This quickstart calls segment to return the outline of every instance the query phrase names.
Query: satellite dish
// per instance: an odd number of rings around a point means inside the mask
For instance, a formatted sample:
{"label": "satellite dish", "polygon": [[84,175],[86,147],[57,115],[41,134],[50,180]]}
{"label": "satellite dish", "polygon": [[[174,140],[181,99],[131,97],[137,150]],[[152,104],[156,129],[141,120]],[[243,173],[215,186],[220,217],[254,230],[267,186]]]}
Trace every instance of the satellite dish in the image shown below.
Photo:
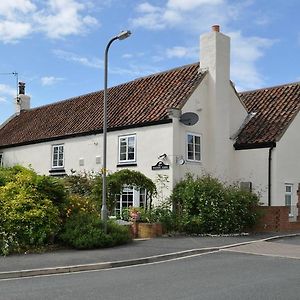
{"label": "satellite dish", "polygon": [[185,125],[190,126],[195,125],[199,120],[199,116],[195,113],[191,112],[187,112],[183,114],[182,114],[180,118],[180,122],[184,124]]}

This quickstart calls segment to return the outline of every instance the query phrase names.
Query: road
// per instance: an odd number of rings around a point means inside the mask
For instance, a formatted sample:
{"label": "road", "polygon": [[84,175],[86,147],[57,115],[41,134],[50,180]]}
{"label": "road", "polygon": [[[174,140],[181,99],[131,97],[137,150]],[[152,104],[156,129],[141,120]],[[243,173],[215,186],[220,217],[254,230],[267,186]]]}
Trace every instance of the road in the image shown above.
{"label": "road", "polygon": [[6,300],[15,299],[24,299],[28,300],[41,299],[103,299],[107,300],[114,299],[133,300],[156,299],[171,300],[180,299],[271,299],[300,299],[300,260],[296,259],[248,254],[237,252],[221,251],[218,252],[160,263],[92,272],[30,278],[14,280],[8,280],[0,281],[0,299]]}

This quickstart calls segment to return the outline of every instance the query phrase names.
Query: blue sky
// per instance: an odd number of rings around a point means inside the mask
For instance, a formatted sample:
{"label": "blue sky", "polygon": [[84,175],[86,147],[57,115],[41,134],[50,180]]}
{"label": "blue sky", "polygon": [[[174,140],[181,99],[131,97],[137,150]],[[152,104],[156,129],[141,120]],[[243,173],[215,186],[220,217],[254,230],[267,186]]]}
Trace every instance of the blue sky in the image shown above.
{"label": "blue sky", "polygon": [[13,99],[16,93],[16,79],[14,75],[6,73],[18,72],[19,80],[26,82],[26,91],[31,97],[31,106],[35,107],[98,90],[103,88],[103,51],[109,39],[124,29],[131,29],[132,37],[122,41],[116,41],[112,46],[110,52],[109,87],[139,77],[198,61],[199,53],[199,35],[210,30],[212,24],[220,24],[222,32],[231,37],[231,77],[239,91],[271,86],[300,80],[300,1],[296,0],[153,0],[146,1],[128,0],[0,0],[0,124],[14,113]]}

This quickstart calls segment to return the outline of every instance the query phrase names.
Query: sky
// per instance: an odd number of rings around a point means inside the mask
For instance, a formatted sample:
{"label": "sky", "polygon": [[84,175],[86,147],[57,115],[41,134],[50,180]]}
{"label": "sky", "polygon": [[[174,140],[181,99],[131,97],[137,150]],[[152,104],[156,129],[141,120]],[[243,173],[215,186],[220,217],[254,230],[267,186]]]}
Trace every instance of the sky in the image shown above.
{"label": "sky", "polygon": [[123,30],[131,30],[132,34],[128,39],[114,42],[109,50],[109,87],[140,77],[199,61],[199,36],[211,30],[212,25],[219,24],[223,33],[231,37],[231,79],[235,84],[238,91],[250,90],[293,82],[300,81],[300,0],[141,0],[0,0],[0,124],[14,113],[14,98],[17,92],[17,80],[26,82],[26,92],[31,98],[31,107],[36,107],[103,89],[103,68],[104,50],[109,40]]}

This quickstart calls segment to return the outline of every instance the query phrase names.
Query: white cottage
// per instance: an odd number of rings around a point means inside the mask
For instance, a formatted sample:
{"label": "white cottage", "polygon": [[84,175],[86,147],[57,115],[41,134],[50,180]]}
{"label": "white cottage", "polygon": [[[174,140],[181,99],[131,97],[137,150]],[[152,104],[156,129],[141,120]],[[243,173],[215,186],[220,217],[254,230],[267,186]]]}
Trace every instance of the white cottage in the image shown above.
{"label": "white cottage", "polygon": [[[300,127],[300,117],[298,113],[300,104],[300,84],[296,83],[242,93],[238,94],[230,80],[230,38],[219,32],[219,26],[215,25],[210,32],[202,36],[200,42],[200,62],[144,77],[110,88],[108,104],[108,154],[107,169],[112,172],[125,168],[139,171],[154,180],[158,174],[168,175],[169,184],[168,193],[186,173],[192,173],[197,175],[210,174],[230,183],[236,182],[259,193],[262,201],[265,205],[286,205],[290,207],[290,216],[296,218],[297,187],[300,180],[300,161],[298,157],[300,150],[300,141],[298,134]],[[37,108],[30,108],[30,99],[25,94],[24,86],[21,87],[19,96],[16,100],[16,113],[0,127],[0,163],[7,167],[18,163],[25,166],[31,165],[40,174],[60,175],[69,174],[71,170],[82,171],[99,171],[102,166],[102,153],[103,91],[96,92]],[[137,205],[143,204],[145,191],[136,191],[127,188],[121,200],[120,206]]]}

